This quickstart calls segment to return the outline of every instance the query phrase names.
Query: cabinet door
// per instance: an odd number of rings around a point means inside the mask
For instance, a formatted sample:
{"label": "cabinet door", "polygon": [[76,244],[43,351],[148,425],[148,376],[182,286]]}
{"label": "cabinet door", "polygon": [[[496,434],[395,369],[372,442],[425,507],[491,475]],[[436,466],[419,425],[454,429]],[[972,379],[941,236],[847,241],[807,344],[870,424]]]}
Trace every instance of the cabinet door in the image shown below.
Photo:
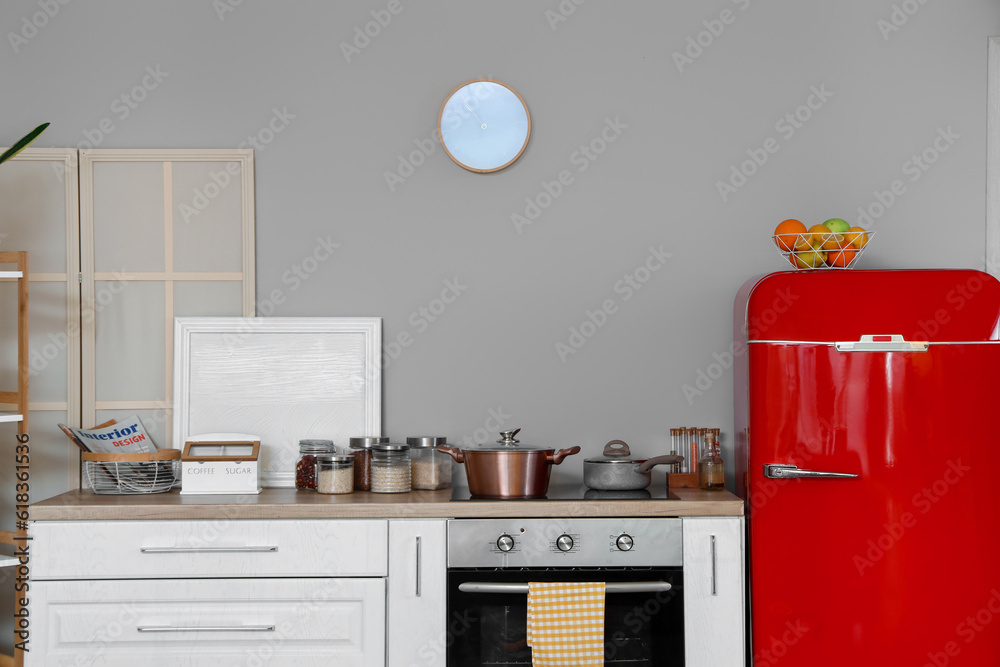
{"label": "cabinet door", "polygon": [[685,638],[686,667],[741,667],[745,666],[744,539],[743,518],[728,518],[683,519]]}
{"label": "cabinet door", "polygon": [[384,580],[380,578],[320,579],[254,579],[75,581],[32,582],[30,651],[25,654],[25,667],[75,667],[81,665],[102,665],[106,667],[217,667],[228,665],[283,667],[383,667],[385,651]]}
{"label": "cabinet door", "polygon": [[388,633],[388,667],[445,667],[446,633],[446,520],[389,520]]}

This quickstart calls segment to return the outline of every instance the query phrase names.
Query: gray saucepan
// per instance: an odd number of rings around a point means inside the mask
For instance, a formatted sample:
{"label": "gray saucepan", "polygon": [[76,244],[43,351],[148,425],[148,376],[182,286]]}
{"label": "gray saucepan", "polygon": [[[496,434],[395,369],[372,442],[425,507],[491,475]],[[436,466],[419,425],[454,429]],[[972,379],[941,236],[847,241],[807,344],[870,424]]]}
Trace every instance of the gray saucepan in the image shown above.
{"label": "gray saucepan", "polygon": [[606,444],[602,456],[584,459],[584,481],[586,486],[592,489],[620,491],[644,489],[648,487],[651,481],[651,470],[656,465],[682,462],[684,457],[676,455],[665,455],[647,459],[633,457],[627,444],[620,440],[612,440]]}

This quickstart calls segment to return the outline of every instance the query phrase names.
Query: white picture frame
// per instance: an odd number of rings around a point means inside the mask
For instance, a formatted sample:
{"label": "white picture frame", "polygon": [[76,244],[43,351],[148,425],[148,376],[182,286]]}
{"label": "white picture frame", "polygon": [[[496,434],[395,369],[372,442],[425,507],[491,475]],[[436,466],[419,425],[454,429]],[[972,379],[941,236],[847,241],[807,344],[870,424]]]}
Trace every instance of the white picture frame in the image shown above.
{"label": "white picture frame", "polygon": [[318,317],[256,318],[230,317],[174,318],[174,400],[172,448],[182,449],[188,437],[213,432],[247,432],[260,437],[260,480],[263,487],[295,487],[294,471],[300,439],[315,438],[332,439],[339,450],[346,447],[351,436],[381,436],[381,318]]}

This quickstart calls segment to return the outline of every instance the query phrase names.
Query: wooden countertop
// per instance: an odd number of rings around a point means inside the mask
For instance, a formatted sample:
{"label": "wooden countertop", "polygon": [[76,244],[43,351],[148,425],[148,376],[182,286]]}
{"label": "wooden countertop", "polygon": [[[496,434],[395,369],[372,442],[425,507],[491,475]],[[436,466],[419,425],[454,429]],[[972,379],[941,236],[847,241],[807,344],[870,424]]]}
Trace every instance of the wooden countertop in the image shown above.
{"label": "wooden countertop", "polygon": [[727,491],[707,491],[685,488],[671,489],[678,499],[608,500],[486,500],[451,502],[452,489],[391,494],[360,492],[343,495],[328,495],[283,488],[266,488],[258,495],[180,495],[178,489],[167,493],[136,495],[99,495],[83,490],[74,490],[31,505],[29,519],[39,521],[107,520],[287,519],[360,518],[459,518],[515,516],[520,517],[616,517],[743,516],[744,502]]}

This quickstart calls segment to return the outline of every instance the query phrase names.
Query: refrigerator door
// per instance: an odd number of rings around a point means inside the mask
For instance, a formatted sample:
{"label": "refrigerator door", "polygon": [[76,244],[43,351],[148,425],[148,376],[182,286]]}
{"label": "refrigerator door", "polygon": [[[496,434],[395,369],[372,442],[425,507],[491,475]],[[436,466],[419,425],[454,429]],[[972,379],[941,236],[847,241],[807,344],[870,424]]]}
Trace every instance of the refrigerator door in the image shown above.
{"label": "refrigerator door", "polygon": [[[927,345],[924,351],[841,351],[833,343],[750,343],[748,349],[748,485],[753,656],[756,667],[842,667],[846,665],[992,665],[1000,655],[1000,502],[995,481],[1000,475],[996,397],[990,388],[1000,376],[1000,342]],[[796,466],[801,470],[852,474],[858,477],[803,477],[771,479],[764,475],[766,464]]]}

